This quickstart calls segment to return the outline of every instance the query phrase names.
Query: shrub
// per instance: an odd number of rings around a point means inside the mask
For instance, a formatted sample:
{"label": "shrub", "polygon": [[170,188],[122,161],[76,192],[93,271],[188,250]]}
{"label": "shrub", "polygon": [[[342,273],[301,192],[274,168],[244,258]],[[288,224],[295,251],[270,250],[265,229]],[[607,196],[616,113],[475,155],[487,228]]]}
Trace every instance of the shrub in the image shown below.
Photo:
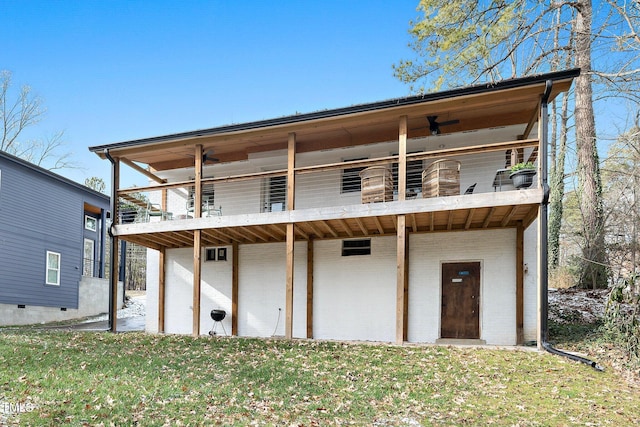
{"label": "shrub", "polygon": [[640,279],[640,275],[632,273],[630,276],[614,285],[610,293],[605,311],[604,322],[604,330],[608,337],[626,353],[631,363],[637,367],[640,367],[640,323],[639,319],[640,311],[640,295],[635,292],[636,285]]}

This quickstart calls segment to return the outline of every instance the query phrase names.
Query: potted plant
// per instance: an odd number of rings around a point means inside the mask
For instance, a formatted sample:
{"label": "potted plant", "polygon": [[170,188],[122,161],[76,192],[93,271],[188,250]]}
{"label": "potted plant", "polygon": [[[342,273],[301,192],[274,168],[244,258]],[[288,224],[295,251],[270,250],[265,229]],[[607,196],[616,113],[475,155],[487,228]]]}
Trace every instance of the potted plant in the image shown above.
{"label": "potted plant", "polygon": [[512,179],[514,187],[518,189],[523,188],[527,188],[531,186],[533,181],[533,177],[536,173],[535,167],[532,162],[520,162],[511,167],[511,172],[509,176]]}

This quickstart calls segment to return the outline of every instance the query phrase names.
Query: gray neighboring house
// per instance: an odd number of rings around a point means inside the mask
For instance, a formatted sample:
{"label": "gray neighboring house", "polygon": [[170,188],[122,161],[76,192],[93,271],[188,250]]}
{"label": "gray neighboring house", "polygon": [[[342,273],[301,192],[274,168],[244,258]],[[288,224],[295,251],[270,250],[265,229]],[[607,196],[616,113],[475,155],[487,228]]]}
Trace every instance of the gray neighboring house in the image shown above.
{"label": "gray neighboring house", "polygon": [[102,313],[108,310],[108,281],[105,277],[105,249],[108,212],[110,208],[110,200],[108,196],[4,152],[0,152],[0,325],[30,324],[81,317]]}

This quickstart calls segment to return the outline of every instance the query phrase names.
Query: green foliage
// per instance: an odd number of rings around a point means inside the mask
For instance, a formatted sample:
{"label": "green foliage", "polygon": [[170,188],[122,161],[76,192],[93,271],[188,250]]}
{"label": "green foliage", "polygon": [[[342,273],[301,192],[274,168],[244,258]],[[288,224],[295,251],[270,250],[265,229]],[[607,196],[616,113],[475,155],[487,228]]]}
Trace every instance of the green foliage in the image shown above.
{"label": "green foliage", "polygon": [[[417,9],[423,14],[421,19],[411,23],[410,33],[412,37],[411,47],[419,56],[418,61],[404,60],[394,67],[394,75],[403,82],[414,84],[429,76],[434,90],[438,90],[445,85],[450,87],[468,84],[469,79],[474,80],[493,62],[492,57],[498,50],[508,56],[508,42],[524,11],[524,1],[489,0],[481,2],[472,2],[464,0],[421,0]],[[499,76],[500,71],[498,67],[492,67],[488,74],[494,78]],[[411,87],[424,93],[424,87]]]}
{"label": "green foliage", "polygon": [[84,185],[94,190],[105,194],[106,189],[106,185],[103,179],[98,177],[93,177],[85,179]]}
{"label": "green foliage", "polygon": [[535,168],[534,164],[531,162],[521,162],[516,164],[511,167],[511,173],[513,173],[522,170],[534,170]]}
{"label": "green foliage", "polygon": [[465,348],[355,344],[298,340],[272,340],[199,337],[167,335],[49,332],[24,330],[0,333],[0,363],[8,369],[0,370],[3,401],[31,403],[33,411],[9,416],[5,424],[26,426],[55,425],[344,425],[539,425],[598,425],[604,420],[613,424],[628,425],[640,422],[640,395],[623,381],[612,369],[601,374],[584,365],[545,353]]}
{"label": "green foliage", "polygon": [[614,286],[613,286],[610,294],[605,313],[604,330],[608,338],[622,348],[629,360],[629,363],[637,369],[640,368],[640,295],[636,292],[640,283],[640,275],[636,274],[632,274]]}

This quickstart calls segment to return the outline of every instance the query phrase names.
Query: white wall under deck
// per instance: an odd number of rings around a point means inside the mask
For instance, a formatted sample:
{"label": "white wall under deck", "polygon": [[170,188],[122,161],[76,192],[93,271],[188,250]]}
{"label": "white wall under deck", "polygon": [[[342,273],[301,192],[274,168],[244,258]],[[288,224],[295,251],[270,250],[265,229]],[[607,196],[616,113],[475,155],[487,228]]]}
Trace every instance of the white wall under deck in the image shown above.
{"label": "white wall under deck", "polygon": [[[441,265],[445,262],[477,261],[481,263],[480,338],[492,345],[516,345],[516,229],[495,230],[410,234],[409,274],[408,342],[434,343],[440,336]],[[321,240],[314,243],[314,280],[313,325],[314,338],[348,340],[395,341],[396,281],[396,237],[390,236],[371,238],[371,255],[342,257],[341,252],[342,240]],[[285,243],[239,245],[238,335],[264,337],[284,335],[285,303]],[[188,334],[192,332],[193,253],[191,249],[167,250],[165,332]],[[227,333],[231,333],[231,296],[232,254],[229,246],[227,261],[203,262],[200,333],[207,334],[213,323],[209,314],[211,309],[225,309],[228,314],[224,322]],[[535,339],[537,306],[535,272],[535,224],[526,231],[525,260],[529,272],[525,274],[524,300],[525,340]],[[307,243],[295,242],[293,337],[306,337],[306,287]],[[150,250],[148,276],[147,331],[157,332],[157,252]]]}

